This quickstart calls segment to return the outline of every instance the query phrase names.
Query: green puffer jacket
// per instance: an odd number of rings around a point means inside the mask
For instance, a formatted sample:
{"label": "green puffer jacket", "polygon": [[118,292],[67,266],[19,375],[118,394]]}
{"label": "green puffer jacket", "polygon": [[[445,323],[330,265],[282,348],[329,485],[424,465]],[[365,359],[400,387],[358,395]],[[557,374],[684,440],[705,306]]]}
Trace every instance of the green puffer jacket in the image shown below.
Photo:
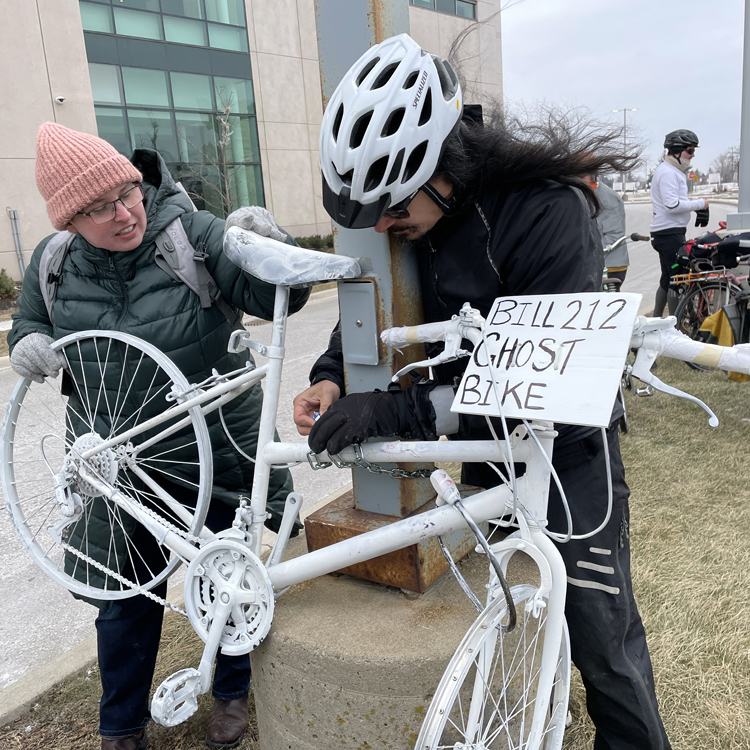
{"label": "green puffer jacket", "polygon": [[[36,248],[26,273],[23,291],[8,340],[11,350],[22,337],[37,331],[57,339],[74,332],[91,329],[124,331],[147,341],[169,356],[192,384],[209,377],[213,367],[221,374],[242,367],[250,354],[229,354],[226,347],[233,328],[216,305],[204,310],[197,295],[187,285],[168,276],[154,261],[155,239],[159,232],[179,216],[193,247],[201,245],[208,254],[206,265],[226,301],[250,314],[271,320],[273,311],[274,287],[244,273],[222,253],[224,222],[206,211],[193,212],[188,197],[176,186],[160,156],[155,151],[136,150],[131,161],[144,175],[147,228],[141,245],[132,251],[113,253],[93,247],[78,233],[66,257],[50,321],[39,286],[39,261],[49,236]],[[242,458],[229,443],[216,413],[208,416],[214,466],[213,498],[236,506],[239,494],[249,496],[253,477],[253,464]],[[223,408],[229,431],[248,455],[255,455],[262,394],[259,383]],[[105,563],[111,530],[102,499],[95,501],[93,513],[102,517],[89,519],[87,547],[89,555]],[[270,526],[277,526],[287,494],[293,489],[288,470],[273,470],[270,481],[268,509],[274,516]],[[291,290],[290,312],[298,312],[308,299],[309,290]],[[86,365],[95,367],[95,351],[81,352]],[[97,419],[97,431],[107,429],[106,414]],[[182,478],[188,482],[194,479],[187,467]]]}

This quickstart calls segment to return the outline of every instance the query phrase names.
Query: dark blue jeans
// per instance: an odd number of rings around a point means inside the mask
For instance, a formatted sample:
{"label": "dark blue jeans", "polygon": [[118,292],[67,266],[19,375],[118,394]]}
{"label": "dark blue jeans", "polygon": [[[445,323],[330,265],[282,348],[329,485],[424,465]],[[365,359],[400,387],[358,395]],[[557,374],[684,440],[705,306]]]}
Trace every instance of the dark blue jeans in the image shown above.
{"label": "dark blue jeans", "polygon": [[[149,700],[162,626],[163,606],[143,596],[136,597],[113,602],[102,608],[96,620],[98,657],[102,686],[99,733],[104,737],[113,738],[135,734],[150,721]],[[218,651],[212,691],[214,697],[221,700],[232,700],[248,694],[250,683],[250,666],[249,655],[234,657],[224,655]],[[211,530],[216,531],[229,527],[234,517],[234,510],[220,501],[213,501],[205,523]],[[152,536],[140,526],[134,536],[139,549],[144,558],[160,559]],[[154,590],[155,594],[164,598],[166,591],[166,583]]]}
{"label": "dark blue jeans", "polygon": [[[568,582],[565,614],[570,634],[572,660],[581,673],[586,692],[587,709],[596,729],[594,750],[667,750],[671,748],[659,714],[650,659],[644,629],[633,595],[630,568],[628,489],[619,448],[619,426],[607,430],[613,487],[613,509],[607,525],[593,537],[557,545],[566,566]],[[607,503],[607,479],[601,432],[553,451],[553,463],[570,504],[574,535],[594,531],[604,520]],[[567,524],[555,482],[551,484],[548,515],[551,531],[566,532]],[[482,487],[481,480],[496,484],[485,465],[465,465],[464,480]]]}

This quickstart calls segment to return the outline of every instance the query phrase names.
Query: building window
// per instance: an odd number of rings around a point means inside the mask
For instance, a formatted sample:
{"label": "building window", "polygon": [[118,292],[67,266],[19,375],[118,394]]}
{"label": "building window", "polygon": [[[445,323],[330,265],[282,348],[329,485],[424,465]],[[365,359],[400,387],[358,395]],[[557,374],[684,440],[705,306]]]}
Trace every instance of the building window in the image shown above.
{"label": "building window", "polygon": [[469,0],[410,0],[410,4],[418,7],[435,10],[447,13],[472,20],[476,20],[477,16],[476,11],[476,2]]}
{"label": "building window", "polygon": [[80,11],[84,30],[150,40],[163,40],[179,44],[243,52],[248,52],[248,44],[244,0],[79,0]]}
{"label": "building window", "polygon": [[90,63],[89,68],[99,135],[129,157],[135,148],[153,148],[161,154],[174,178],[182,182],[196,205],[222,217],[242,205],[264,205],[260,155],[252,81],[246,79],[95,63]]}

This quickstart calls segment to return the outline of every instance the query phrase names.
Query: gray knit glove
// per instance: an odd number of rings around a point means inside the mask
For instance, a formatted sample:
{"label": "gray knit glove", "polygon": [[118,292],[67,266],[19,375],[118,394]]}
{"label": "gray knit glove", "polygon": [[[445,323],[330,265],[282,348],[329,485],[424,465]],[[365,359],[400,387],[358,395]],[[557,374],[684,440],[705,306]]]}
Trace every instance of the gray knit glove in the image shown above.
{"label": "gray knit glove", "polygon": [[65,366],[66,360],[62,352],[54,351],[51,347],[55,340],[47,335],[38,332],[34,332],[24,337],[16,344],[10,357],[10,363],[13,370],[23,377],[27,377],[39,383],[43,382],[45,376],[56,378],[60,369]]}
{"label": "gray knit glove", "polygon": [[282,242],[286,241],[287,237],[285,233],[281,231],[275,222],[273,215],[264,208],[256,206],[240,207],[227,217],[225,227],[225,234],[230,227],[235,226]]}

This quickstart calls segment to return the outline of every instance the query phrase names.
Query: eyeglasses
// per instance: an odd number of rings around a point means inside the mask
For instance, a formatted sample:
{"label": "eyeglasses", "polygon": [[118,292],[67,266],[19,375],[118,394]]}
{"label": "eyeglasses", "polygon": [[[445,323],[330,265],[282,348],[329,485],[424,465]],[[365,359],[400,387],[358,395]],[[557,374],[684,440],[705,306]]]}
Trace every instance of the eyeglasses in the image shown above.
{"label": "eyeglasses", "polygon": [[687,154],[694,155],[695,153],[695,147],[692,147],[692,146],[685,149],[684,148],[684,152],[689,153]]}
{"label": "eyeglasses", "polygon": [[133,208],[143,201],[144,195],[141,184],[136,184],[124,193],[117,199],[89,212],[77,212],[77,214],[90,218],[93,223],[99,225],[106,223],[114,219],[116,212],[116,203],[120,202],[127,210]]}
{"label": "eyeglasses", "polygon": [[419,189],[398,203],[395,204],[385,211],[383,215],[395,219],[405,219],[410,217],[409,211],[407,210],[408,206],[419,192]]}

